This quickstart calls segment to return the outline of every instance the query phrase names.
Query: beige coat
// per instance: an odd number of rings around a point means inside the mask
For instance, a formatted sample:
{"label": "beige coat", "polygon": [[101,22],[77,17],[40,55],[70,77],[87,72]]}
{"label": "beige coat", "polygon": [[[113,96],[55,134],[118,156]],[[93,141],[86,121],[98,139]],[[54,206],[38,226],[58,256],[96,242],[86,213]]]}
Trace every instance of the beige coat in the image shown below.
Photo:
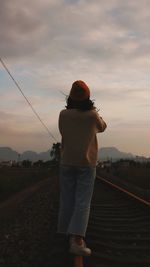
{"label": "beige coat", "polygon": [[80,166],[96,166],[98,150],[97,138],[96,134],[105,130],[107,126],[104,120],[99,115],[96,111],[97,110],[82,111],[75,109],[65,109],[60,112],[59,119],[59,130],[62,137],[61,164],[67,165]]}

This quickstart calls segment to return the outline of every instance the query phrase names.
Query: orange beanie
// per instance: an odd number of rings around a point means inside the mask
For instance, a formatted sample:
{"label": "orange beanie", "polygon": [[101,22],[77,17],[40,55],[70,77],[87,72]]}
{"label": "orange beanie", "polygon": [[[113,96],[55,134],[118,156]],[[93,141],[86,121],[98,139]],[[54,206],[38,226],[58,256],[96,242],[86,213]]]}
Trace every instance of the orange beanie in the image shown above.
{"label": "orange beanie", "polygon": [[72,100],[81,101],[85,100],[89,98],[90,98],[90,90],[88,86],[87,87],[86,83],[81,80],[79,80],[75,81],[72,85],[71,92],[70,90],[70,95],[69,95]]}

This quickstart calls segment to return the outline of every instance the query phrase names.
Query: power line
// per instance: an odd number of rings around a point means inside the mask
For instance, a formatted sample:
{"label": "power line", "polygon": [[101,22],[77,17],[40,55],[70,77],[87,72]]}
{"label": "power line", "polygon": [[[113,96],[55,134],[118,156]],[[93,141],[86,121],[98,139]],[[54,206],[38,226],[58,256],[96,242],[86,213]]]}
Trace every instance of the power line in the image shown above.
{"label": "power line", "polygon": [[7,71],[8,74],[11,78],[21,93],[32,110],[38,119],[44,127],[50,136],[51,137],[57,142],[58,142],[56,138],[54,136],[50,131],[43,121],[42,120],[36,111],[33,107],[29,100],[28,99],[23,92],[19,85],[14,78],[7,67],[2,59],[0,58],[1,63],[6,71]]}

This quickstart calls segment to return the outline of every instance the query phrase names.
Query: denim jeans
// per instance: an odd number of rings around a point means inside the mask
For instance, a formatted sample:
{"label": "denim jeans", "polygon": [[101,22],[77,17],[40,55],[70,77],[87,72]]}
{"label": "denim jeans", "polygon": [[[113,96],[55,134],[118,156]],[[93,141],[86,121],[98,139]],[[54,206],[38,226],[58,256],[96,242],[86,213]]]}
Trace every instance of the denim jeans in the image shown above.
{"label": "denim jeans", "polygon": [[60,198],[59,209],[58,222],[57,231],[58,233],[73,234],[80,235],[84,237],[87,229],[90,211],[90,207],[93,191],[96,174],[96,167],[89,167],[91,166],[82,167],[65,165],[61,165],[60,168],[59,184],[60,186]]}

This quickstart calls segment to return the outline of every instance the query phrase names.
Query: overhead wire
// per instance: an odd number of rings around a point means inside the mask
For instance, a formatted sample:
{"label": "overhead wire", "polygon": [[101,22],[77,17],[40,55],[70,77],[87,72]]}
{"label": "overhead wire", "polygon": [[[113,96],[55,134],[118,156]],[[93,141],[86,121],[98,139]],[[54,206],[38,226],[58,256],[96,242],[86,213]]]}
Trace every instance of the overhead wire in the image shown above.
{"label": "overhead wire", "polygon": [[0,56],[0,61],[2,65],[15,84],[18,89],[23,96],[30,107],[38,119],[46,130],[51,138],[52,138],[57,142],[58,142],[57,140],[45,124],[42,120],[41,118],[36,111],[26,96],[22,90],[18,83],[14,78],[12,75],[4,62]]}

